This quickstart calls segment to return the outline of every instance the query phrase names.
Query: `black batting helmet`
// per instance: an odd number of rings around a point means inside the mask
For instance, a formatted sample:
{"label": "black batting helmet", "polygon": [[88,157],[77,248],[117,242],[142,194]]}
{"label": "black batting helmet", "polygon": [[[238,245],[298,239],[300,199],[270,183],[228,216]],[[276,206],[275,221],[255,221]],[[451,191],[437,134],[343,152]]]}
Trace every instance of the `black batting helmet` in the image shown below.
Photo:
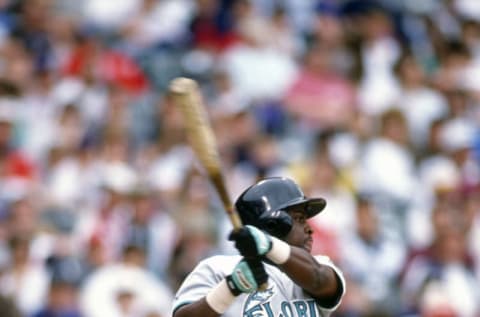
{"label": "black batting helmet", "polygon": [[294,209],[305,213],[307,218],[312,217],[322,211],[326,205],[326,201],[321,198],[306,198],[299,186],[291,179],[283,177],[274,177],[264,179],[246,189],[235,202],[235,206],[243,223],[252,225],[264,230],[276,237],[281,238],[285,237],[291,229],[292,225],[292,219],[288,212]]}

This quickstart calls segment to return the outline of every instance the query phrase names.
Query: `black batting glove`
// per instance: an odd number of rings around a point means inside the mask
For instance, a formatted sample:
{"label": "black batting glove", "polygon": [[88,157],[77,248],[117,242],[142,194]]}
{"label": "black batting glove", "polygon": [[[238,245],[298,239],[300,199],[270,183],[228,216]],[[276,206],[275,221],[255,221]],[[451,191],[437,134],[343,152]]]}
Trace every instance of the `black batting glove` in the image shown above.
{"label": "black batting glove", "polygon": [[247,259],[243,258],[235,267],[232,273],[226,277],[227,285],[229,289],[234,296],[238,296],[242,293],[251,293],[257,291],[260,286],[268,281],[268,276],[265,270],[263,263],[258,259]]}
{"label": "black batting glove", "polygon": [[228,239],[235,242],[235,246],[241,255],[248,259],[255,258],[263,257],[271,250],[272,246],[272,240],[270,236],[264,232],[255,227],[250,225],[247,225],[239,229],[235,230],[231,232]]}

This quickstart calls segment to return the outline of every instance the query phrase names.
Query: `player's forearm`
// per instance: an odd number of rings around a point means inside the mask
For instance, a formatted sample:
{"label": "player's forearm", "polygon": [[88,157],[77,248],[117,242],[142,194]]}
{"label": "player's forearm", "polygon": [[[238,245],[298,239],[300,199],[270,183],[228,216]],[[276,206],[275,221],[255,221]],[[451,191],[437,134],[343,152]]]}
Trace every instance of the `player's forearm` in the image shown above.
{"label": "player's forearm", "polygon": [[[248,280],[251,275],[249,264],[243,260],[236,265],[233,274],[228,276],[209,291],[205,297],[193,303],[184,306],[178,309],[174,316],[179,317],[197,316],[202,317],[212,317],[219,316],[225,312],[235,300],[237,295],[243,292],[247,291],[247,289],[240,289],[238,286],[238,276],[239,272],[242,272],[242,277],[245,281],[245,288],[250,285]],[[259,260],[260,265],[262,265]]]}
{"label": "player's forearm", "polygon": [[335,271],[328,266],[318,263],[312,255],[304,249],[290,245],[278,238],[272,237],[272,245],[271,249],[265,256],[273,262],[289,276],[295,283],[301,287],[311,295],[317,298],[327,298],[331,296],[335,296],[339,286]]}
{"label": "player's forearm", "polygon": [[335,272],[331,267],[324,265],[318,263],[310,253],[300,248],[292,246],[289,258],[285,263],[279,265],[280,268],[298,285],[315,298],[323,298],[333,296],[335,295],[338,289],[338,281]]}
{"label": "player's forearm", "polygon": [[216,317],[221,315],[213,310],[208,304],[205,298],[201,299],[188,305],[181,306],[174,314],[174,317]]}

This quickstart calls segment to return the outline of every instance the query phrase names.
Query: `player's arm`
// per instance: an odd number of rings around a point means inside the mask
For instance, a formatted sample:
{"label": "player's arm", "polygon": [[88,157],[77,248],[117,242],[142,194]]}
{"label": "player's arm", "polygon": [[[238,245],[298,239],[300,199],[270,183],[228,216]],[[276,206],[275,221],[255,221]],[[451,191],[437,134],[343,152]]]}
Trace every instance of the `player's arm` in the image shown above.
{"label": "player's arm", "polygon": [[240,231],[231,234],[230,239],[235,241],[235,245],[242,255],[248,257],[253,257],[257,256],[266,258],[275,264],[293,280],[298,285],[313,297],[317,299],[327,307],[334,306],[329,304],[336,301],[343,291],[343,287],[339,277],[332,267],[318,262],[309,252],[301,248],[291,245],[252,226],[246,226]]}
{"label": "player's arm", "polygon": [[235,267],[232,273],[225,278],[208,292],[207,295],[196,301],[191,303],[179,306],[173,313],[173,317],[214,317],[219,316],[224,313],[235,300],[237,296],[243,293],[250,293],[257,290],[259,285],[261,285],[268,280],[268,276],[265,271],[263,263],[258,259],[242,259]]}
{"label": "player's arm", "polygon": [[179,308],[174,312],[173,316],[176,317],[201,316],[210,317],[215,317],[220,316],[220,313],[216,312],[207,302],[205,297],[193,303],[184,305]]}
{"label": "player's arm", "polygon": [[[313,297],[319,299],[328,305],[325,306],[333,306],[328,304],[338,298],[342,291],[342,285],[338,276],[332,267],[320,263],[307,251],[299,247],[291,246],[280,240],[272,242],[285,244],[283,248],[290,250],[285,252],[284,257],[279,259],[267,253],[266,257],[273,261],[278,260],[277,265],[284,272],[298,285]],[[288,258],[286,253],[289,252]]]}

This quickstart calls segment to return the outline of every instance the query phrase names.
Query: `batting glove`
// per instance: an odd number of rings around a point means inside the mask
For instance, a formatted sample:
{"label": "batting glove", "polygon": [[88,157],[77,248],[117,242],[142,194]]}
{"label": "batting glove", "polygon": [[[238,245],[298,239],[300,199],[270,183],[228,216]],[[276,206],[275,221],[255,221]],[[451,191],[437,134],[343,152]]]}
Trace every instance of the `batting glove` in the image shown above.
{"label": "batting glove", "polygon": [[253,292],[257,290],[259,286],[267,282],[268,276],[265,270],[263,263],[258,259],[242,259],[235,267],[231,275],[227,275],[226,279],[228,287],[234,296],[237,296],[242,293],[249,293]]}
{"label": "batting glove", "polygon": [[257,290],[260,285],[267,283],[268,277],[263,264],[260,259],[246,259],[244,258],[236,265],[232,273],[224,279],[206,295],[206,301],[211,308],[219,314],[223,314],[241,293],[251,293]]}
{"label": "batting glove", "polygon": [[246,258],[260,258],[265,257],[267,258],[276,264],[283,264],[289,259],[291,249],[289,245],[285,242],[262,231],[255,227],[250,225],[246,225],[240,229],[232,231],[229,236],[229,240],[234,241],[235,246],[242,256]]}
{"label": "batting glove", "polygon": [[232,231],[229,236],[229,240],[234,241],[236,247],[240,254],[246,258],[255,258],[262,257],[270,251],[272,247],[272,241],[271,236],[267,234],[255,227],[250,225],[246,225],[240,229]]}

